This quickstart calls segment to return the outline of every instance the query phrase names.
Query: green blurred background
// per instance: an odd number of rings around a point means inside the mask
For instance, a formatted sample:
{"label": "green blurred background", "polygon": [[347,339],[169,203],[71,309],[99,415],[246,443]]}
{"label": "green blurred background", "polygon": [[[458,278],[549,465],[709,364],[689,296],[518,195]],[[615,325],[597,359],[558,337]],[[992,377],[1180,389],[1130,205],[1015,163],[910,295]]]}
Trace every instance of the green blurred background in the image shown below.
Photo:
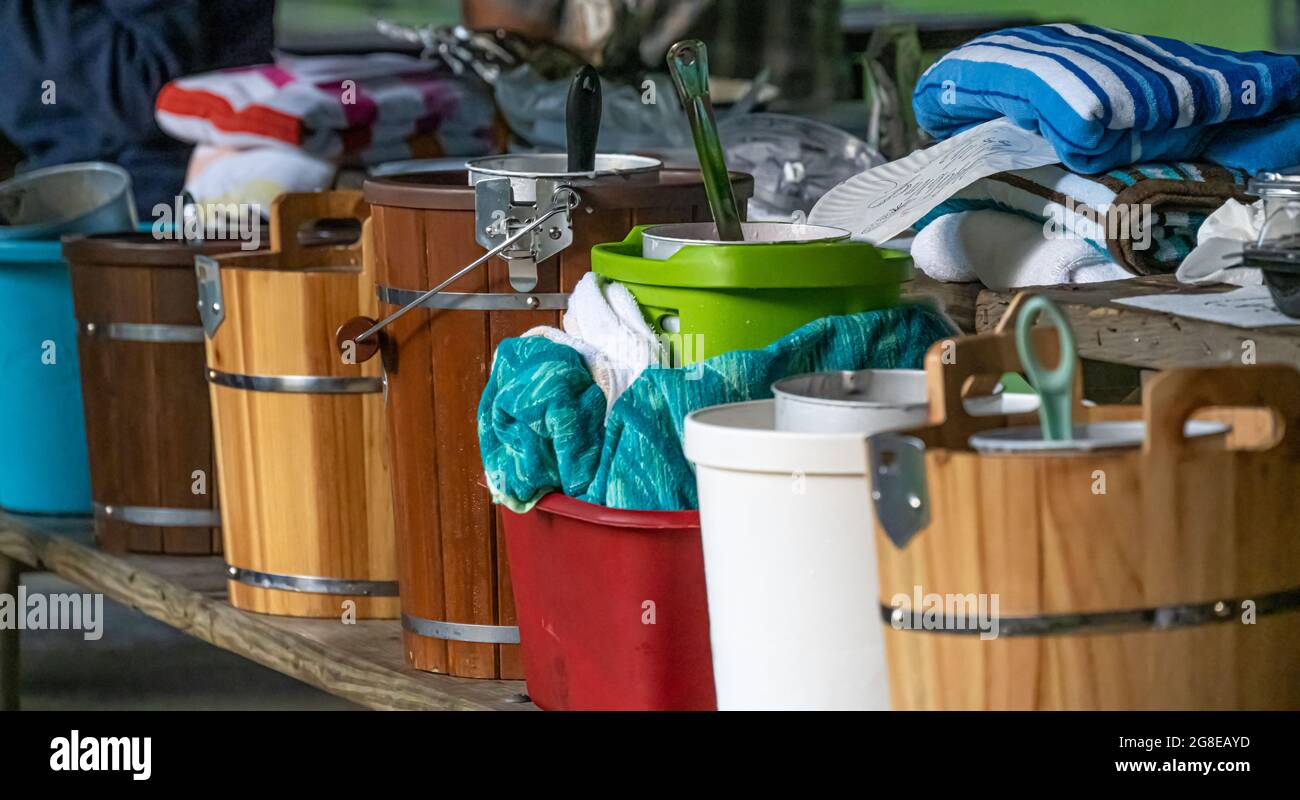
{"label": "green blurred background", "polygon": [[[1053,0],[1035,3],[1024,0],[891,0],[883,6],[901,11],[941,14],[987,14],[1057,20],[1070,19],[1139,33],[1161,35],[1239,50],[1264,49],[1290,49],[1287,39],[1275,41],[1275,31],[1294,31],[1300,3],[1293,0]],[[312,35],[332,33],[357,33],[370,30],[372,18],[381,17],[404,23],[451,23],[459,19],[460,0],[279,0],[280,28],[287,35]],[[845,6],[882,6],[880,0],[845,0]]]}

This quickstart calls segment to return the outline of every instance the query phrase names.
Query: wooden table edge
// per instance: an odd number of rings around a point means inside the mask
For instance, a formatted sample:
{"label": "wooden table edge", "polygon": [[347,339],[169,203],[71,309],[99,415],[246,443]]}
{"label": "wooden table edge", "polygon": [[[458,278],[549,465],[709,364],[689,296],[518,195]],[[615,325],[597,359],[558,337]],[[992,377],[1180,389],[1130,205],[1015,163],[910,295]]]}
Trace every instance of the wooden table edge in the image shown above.
{"label": "wooden table edge", "polygon": [[[87,589],[104,594],[182,632],[342,698],[375,710],[535,710],[532,704],[504,700],[523,691],[519,681],[479,681],[391,668],[276,626],[276,619],[236,609],[223,600],[210,598],[133,566],[128,560],[41,531],[10,515],[0,515],[0,555],[36,570],[45,570]],[[470,681],[477,695],[489,686],[500,691],[502,699],[494,702],[467,696],[471,693],[458,690]]]}

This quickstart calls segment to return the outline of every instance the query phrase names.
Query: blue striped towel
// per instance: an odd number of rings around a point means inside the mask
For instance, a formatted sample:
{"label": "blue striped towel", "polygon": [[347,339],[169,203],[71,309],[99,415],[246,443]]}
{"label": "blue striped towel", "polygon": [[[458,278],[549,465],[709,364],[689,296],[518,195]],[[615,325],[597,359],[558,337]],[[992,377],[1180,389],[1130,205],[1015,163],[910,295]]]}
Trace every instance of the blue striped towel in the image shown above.
{"label": "blue striped towel", "polygon": [[[1258,51],[1241,53],[1159,37],[1130,34],[1087,25],[1053,24],[1006,29],[978,37],[946,54],[923,74],[913,94],[914,111],[921,128],[941,140],[981,123],[1004,116],[1050,140],[1063,164],[1077,173],[1097,173],[1143,161],[1206,159],[1247,170],[1276,169],[1300,163],[1300,116],[1285,123],[1289,133],[1256,148],[1238,140],[1251,121],[1300,111],[1300,65],[1294,57]],[[1213,139],[1228,132],[1238,139],[1216,159]]]}

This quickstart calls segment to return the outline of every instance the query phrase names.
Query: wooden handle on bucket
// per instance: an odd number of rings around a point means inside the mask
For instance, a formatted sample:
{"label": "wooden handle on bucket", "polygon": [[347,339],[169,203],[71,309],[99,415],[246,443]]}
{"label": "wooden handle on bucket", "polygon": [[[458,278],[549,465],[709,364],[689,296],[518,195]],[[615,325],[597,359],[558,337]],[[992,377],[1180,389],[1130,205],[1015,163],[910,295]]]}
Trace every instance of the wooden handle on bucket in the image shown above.
{"label": "wooden handle on bucket", "polygon": [[1184,428],[1187,421],[1196,411],[1211,407],[1259,408],[1273,410],[1281,416],[1282,428],[1273,446],[1282,446],[1292,458],[1300,458],[1300,372],[1288,365],[1267,365],[1169,369],[1155,376],[1144,389],[1143,418],[1147,426],[1147,437],[1143,448],[1149,453],[1171,454],[1185,445]]}
{"label": "wooden handle on bucket", "polygon": [[323,265],[340,266],[361,264],[363,245],[362,237],[346,244],[304,245],[297,236],[304,225],[324,220],[356,220],[363,223],[370,217],[370,207],[361,191],[325,191],[321,192],[303,192],[282,194],[273,201],[270,214],[270,250],[279,255],[278,262],[281,269],[298,269]]}
{"label": "wooden handle on bucket", "polygon": [[[1008,425],[1005,415],[972,417],[965,409],[962,396],[973,386],[989,387],[1006,372],[1021,372],[1021,366],[1013,327],[1022,306],[1033,294],[1022,292],[1014,298],[993,332],[937,341],[927,353],[925,361],[929,407],[928,425],[936,428],[937,444],[948,447],[964,448],[971,434]],[[1039,325],[1029,334],[1035,353],[1059,353],[1062,347],[1056,327]],[[1072,404],[1075,418],[1082,418],[1082,370],[1075,370]]]}

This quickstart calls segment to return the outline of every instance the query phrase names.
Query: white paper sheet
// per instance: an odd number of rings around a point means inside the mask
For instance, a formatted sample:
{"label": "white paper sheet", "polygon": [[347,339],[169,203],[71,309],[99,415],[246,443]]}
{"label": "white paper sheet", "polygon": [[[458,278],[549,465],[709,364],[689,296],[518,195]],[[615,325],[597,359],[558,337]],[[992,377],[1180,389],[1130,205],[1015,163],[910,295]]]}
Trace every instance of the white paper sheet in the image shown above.
{"label": "white paper sheet", "polygon": [[1266,286],[1251,286],[1223,293],[1187,294],[1159,294],[1119,299],[1115,303],[1173,314],[1178,316],[1230,325],[1242,328],[1256,328],[1281,325],[1298,325],[1300,321],[1282,314],[1276,307]]}
{"label": "white paper sheet", "polygon": [[903,158],[868,170],[840,184],[821,198],[811,212],[808,222],[847,229],[858,239],[878,244],[902,232],[947,198],[982,177],[1003,171],[1031,168],[1059,162],[1054,149],[1041,135],[1019,128],[1005,117],[983,123],[926,149],[916,151]]}

